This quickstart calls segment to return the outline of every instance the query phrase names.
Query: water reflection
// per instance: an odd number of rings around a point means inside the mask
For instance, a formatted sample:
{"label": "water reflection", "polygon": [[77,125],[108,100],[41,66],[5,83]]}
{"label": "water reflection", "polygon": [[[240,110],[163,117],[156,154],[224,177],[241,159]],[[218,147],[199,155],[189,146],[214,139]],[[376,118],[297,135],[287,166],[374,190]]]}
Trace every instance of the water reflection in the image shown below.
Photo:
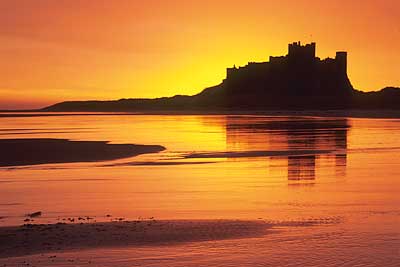
{"label": "water reflection", "polygon": [[247,120],[242,117],[226,117],[226,139],[228,151],[247,150],[285,150],[289,151],[304,150],[310,151],[317,150],[327,150],[334,151],[334,153],[325,155],[318,155],[314,154],[306,155],[295,155],[287,157],[287,178],[290,185],[313,184],[320,169],[325,169],[330,166],[334,166],[334,176],[344,176],[346,172],[347,158],[346,150],[347,148],[347,137],[350,126],[347,119],[325,118],[289,117],[249,117]]}
{"label": "water reflection", "polygon": [[311,155],[309,156],[289,156],[288,159],[288,180],[291,181],[311,180],[315,180],[316,157],[315,155]]}

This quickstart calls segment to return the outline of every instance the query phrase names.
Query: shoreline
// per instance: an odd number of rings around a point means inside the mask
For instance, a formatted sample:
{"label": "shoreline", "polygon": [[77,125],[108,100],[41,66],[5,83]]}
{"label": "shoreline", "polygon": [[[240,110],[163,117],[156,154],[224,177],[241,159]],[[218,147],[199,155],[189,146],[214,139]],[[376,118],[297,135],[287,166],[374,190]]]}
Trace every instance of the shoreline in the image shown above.
{"label": "shoreline", "polygon": [[19,117],[71,116],[135,116],[139,115],[144,116],[158,115],[189,116],[193,115],[214,116],[220,115],[233,116],[293,116],[316,117],[331,117],[366,118],[382,119],[393,118],[400,118],[400,110],[386,109],[351,109],[345,110],[342,109],[338,110],[250,110],[246,111],[240,110],[217,110],[213,111],[197,110],[172,110],[168,111],[162,110],[153,110],[143,111],[139,110],[135,111],[53,111],[31,110],[0,110],[0,118]]}

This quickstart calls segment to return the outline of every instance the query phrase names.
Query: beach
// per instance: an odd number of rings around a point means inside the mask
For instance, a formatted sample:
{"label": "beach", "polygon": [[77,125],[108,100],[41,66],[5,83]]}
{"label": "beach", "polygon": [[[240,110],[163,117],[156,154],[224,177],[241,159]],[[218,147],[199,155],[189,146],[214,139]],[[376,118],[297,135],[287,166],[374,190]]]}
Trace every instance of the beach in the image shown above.
{"label": "beach", "polygon": [[14,161],[3,161],[0,171],[0,266],[127,266],[240,266],[337,266],[338,262],[369,267],[382,266],[396,266],[399,260],[400,237],[399,232],[398,163],[400,124],[398,119],[367,119],[328,117],[244,115],[126,115],[111,114],[98,116],[70,115],[59,116],[40,116],[0,117],[1,144],[11,146],[8,150]]}

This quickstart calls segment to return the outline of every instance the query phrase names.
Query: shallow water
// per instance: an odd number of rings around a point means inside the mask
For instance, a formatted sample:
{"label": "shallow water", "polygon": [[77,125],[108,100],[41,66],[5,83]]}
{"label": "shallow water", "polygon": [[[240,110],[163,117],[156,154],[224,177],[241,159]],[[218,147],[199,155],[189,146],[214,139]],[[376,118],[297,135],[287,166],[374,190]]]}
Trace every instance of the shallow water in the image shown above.
{"label": "shallow water", "polygon": [[[111,220],[106,215],[131,219],[154,217],[158,219],[262,219],[270,221],[329,220],[335,218],[335,223],[306,227],[285,227],[271,235],[260,238],[195,243],[169,247],[126,248],[65,253],[57,256],[58,264],[69,266],[77,263],[66,260],[72,258],[94,262],[100,266],[371,266],[400,266],[400,119],[376,119],[246,116],[193,116],[123,115],[114,114],[100,116],[0,117],[0,138],[61,138],[165,146],[167,150],[156,154],[148,154],[120,160],[101,162],[54,164],[0,168],[0,218],[0,225],[22,225],[25,214],[40,210],[44,215],[34,223],[56,222],[68,217],[89,216],[98,221]],[[46,255],[39,265],[53,264]],[[23,259],[7,259],[15,264]],[[33,261],[42,256],[25,257]]]}

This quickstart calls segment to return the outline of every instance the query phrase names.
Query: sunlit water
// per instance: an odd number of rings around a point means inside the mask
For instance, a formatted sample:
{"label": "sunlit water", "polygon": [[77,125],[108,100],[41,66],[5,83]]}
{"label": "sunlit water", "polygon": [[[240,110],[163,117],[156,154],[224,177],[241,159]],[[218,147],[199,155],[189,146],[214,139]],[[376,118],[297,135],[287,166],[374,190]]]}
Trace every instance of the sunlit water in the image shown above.
{"label": "sunlit water", "polygon": [[[77,252],[69,252],[57,258],[57,264],[66,265],[95,263],[102,266],[400,266],[400,119],[376,119],[246,116],[167,116],[115,115],[104,116],[0,117],[0,138],[64,138],[76,140],[107,140],[114,143],[149,144],[163,145],[167,148],[164,152],[108,162],[55,164],[0,168],[0,218],[0,225],[22,225],[25,214],[40,210],[44,214],[37,222],[52,223],[68,217],[89,216],[100,222],[110,220],[106,215],[131,219],[154,217],[158,219],[262,219],[270,221],[297,221],[315,219],[325,219],[335,222],[325,225],[302,227],[286,227],[260,238],[193,243],[168,247],[124,248]],[[286,156],[266,157],[212,158],[184,158],[191,153],[227,152],[284,151]],[[290,155],[295,150],[326,151],[320,154]],[[79,257],[80,263],[67,261],[62,258]],[[50,261],[41,260],[41,265],[53,265]]]}

